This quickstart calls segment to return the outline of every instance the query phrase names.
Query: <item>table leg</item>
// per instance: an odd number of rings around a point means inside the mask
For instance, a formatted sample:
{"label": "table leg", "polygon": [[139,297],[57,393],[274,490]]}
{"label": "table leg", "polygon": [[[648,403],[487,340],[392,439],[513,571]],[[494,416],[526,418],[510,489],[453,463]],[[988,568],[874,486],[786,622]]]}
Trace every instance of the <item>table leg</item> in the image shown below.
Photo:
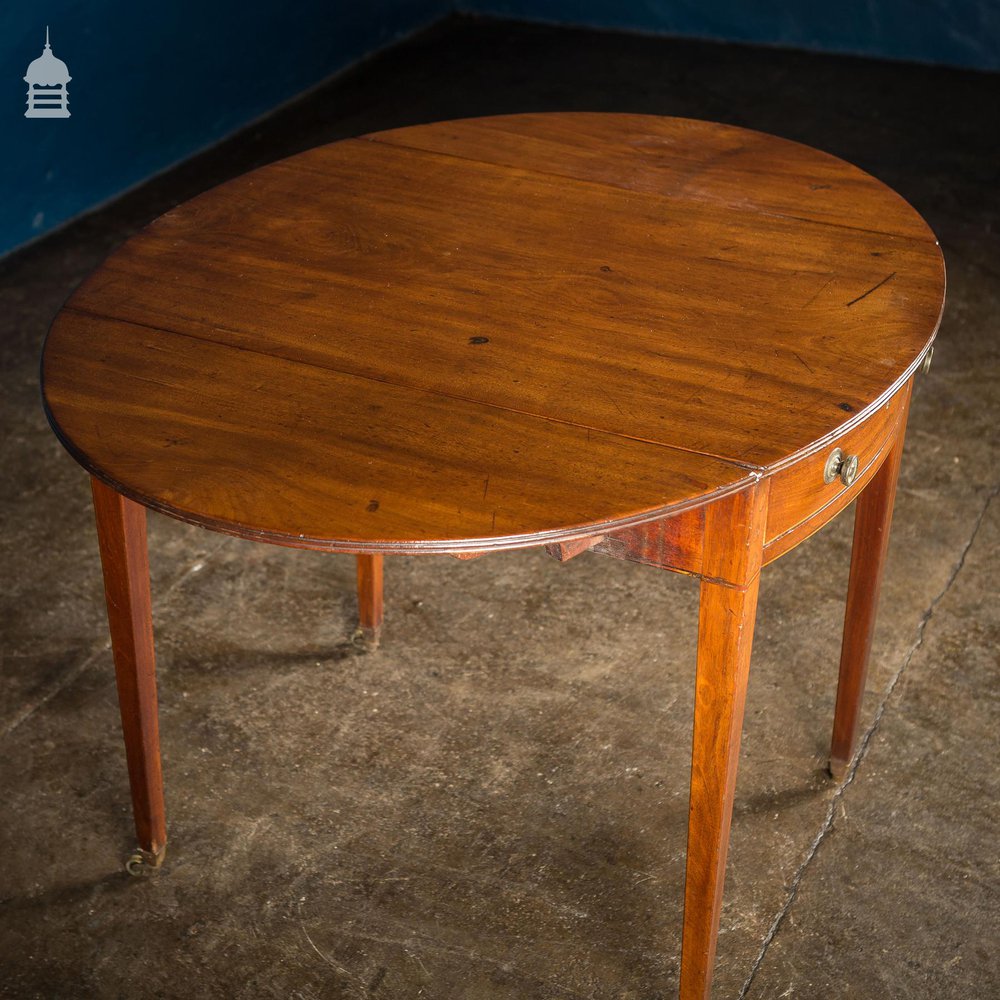
{"label": "table leg", "polygon": [[383,619],[383,555],[357,555],[357,587],[358,593],[359,627],[356,637],[373,648],[378,646],[380,638]]}
{"label": "table leg", "polygon": [[878,471],[857,499],[852,554],[835,714],[829,764],[830,773],[838,780],[844,776],[855,752],[870,651],[874,633],[879,595],[889,536],[902,450],[906,416],[905,411],[896,439]]}
{"label": "table leg", "polygon": [[717,941],[739,750],[755,620],[766,513],[766,485],[714,504],[706,516],[704,574],[701,584],[698,659],[697,664],[680,992],[681,1000],[704,1000],[709,997]]}
{"label": "table leg", "polygon": [[127,869],[137,875],[142,866],[160,867],[166,846],[165,810],[159,744],[158,719],[145,508],[124,497],[95,478],[91,481],[106,595],[108,615],[135,824],[139,850],[127,863]]}

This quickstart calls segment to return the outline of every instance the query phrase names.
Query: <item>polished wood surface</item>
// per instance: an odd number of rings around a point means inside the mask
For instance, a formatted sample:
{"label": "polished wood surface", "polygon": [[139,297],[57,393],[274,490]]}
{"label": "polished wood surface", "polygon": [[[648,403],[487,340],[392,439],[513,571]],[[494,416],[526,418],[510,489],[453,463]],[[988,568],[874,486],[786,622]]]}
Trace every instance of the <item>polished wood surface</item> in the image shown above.
{"label": "polished wood surface", "polygon": [[710,507],[707,512],[705,566],[700,595],[699,636],[695,697],[680,991],[681,1000],[702,1000],[709,996],[717,941],[740,743],[754,629],[767,510],[768,480]]}
{"label": "polished wood surface", "polygon": [[902,454],[909,393],[904,398],[899,431],[870,484],[860,496],[856,507],[854,533],[837,696],[829,765],[831,773],[837,780],[843,777],[855,754],[868,664],[876,620],[876,616]]}
{"label": "polished wood surface", "polygon": [[[912,382],[908,382],[862,424],[829,442],[820,450],[773,475],[769,506],[765,548],[765,563],[771,562],[820,528],[861,493],[875,474],[887,452],[904,429],[907,406]],[[845,454],[857,456],[859,465],[856,480],[847,487],[838,478],[829,484],[824,481],[824,471],[827,459],[836,447]]]}
{"label": "polished wood surface", "polygon": [[[526,414],[362,378],[135,325],[72,314],[74,333],[61,335],[58,323],[46,346],[46,398],[56,416],[72,415],[73,437],[58,429],[71,451],[89,471],[111,470],[110,485],[152,508],[221,531],[294,546],[363,552],[455,551],[515,544],[535,544],[580,532],[578,527],[648,518],[657,512],[704,501],[747,482],[749,470],[717,459]],[[92,338],[107,338],[104,350],[92,351]]]}
{"label": "polished wood surface", "polygon": [[384,614],[383,593],[383,557],[379,555],[358,555],[356,559],[359,624],[358,637],[371,647],[379,644]]}
{"label": "polished wood surface", "polygon": [[[913,375],[936,334],[944,296],[944,265],[934,236],[914,210],[880,182],[830,155],[760,133],[708,123],[635,115],[547,114],[447,122],[396,130],[315,149],[233,180],[168,213],[114,253],[69,300],[50,331],[43,359],[43,396],[54,430],[92,476],[137,831],[144,858],[155,865],[165,844],[143,505],[222,532],[279,544],[356,553],[360,638],[376,644],[383,619],[382,560],[386,553],[444,553],[470,559],[496,549],[540,545],[561,562],[592,552],[697,576],[701,588],[680,994],[683,1000],[705,1000],[710,994],[761,567],[793,547],[859,497],[830,768],[842,772],[854,749]],[[823,472],[835,447],[857,461],[857,477],[827,482]]]}
{"label": "polished wood surface", "polygon": [[620,187],[630,191],[709,203],[728,209],[747,211],[930,240],[935,238],[926,223],[899,196],[876,179],[840,159],[809,146],[753,130],[700,120],[633,114],[542,114],[487,117],[391,130],[371,135],[371,139],[562,177],[569,177]]}
{"label": "polished wood surface", "polygon": [[158,718],[145,509],[115,492],[97,479],[91,481],[101,556],[120,710],[138,845],[148,864],[159,866],[167,843],[163,786],[159,746]]}
{"label": "polished wood surface", "polygon": [[42,365],[46,403],[58,434],[92,473],[147,506],[249,537],[341,551],[457,551],[564,541],[702,504],[794,462],[865,420],[904,384],[935,334],[944,282],[941,254],[925,223],[899,196],[852,165],[794,143],[731,127],[644,116],[549,114],[437,123],[335,143],[256,170],[169,212],[115,252],[69,301],[51,331]]}

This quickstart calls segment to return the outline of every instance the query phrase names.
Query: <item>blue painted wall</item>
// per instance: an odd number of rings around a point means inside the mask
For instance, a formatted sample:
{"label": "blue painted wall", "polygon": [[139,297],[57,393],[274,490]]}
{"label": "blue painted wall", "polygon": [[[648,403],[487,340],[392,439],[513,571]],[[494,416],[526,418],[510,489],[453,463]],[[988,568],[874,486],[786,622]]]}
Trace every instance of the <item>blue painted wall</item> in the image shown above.
{"label": "blue painted wall", "polygon": [[[153,4],[133,0],[2,0],[0,16],[0,256],[219,140],[361,57],[449,12],[452,0],[172,0]],[[48,23],[53,53],[67,64],[70,74],[68,119],[26,119],[26,66],[42,52]]]}
{"label": "blue painted wall", "polygon": [[460,11],[557,24],[615,28],[897,59],[1000,71],[1000,0],[765,0],[456,0]]}

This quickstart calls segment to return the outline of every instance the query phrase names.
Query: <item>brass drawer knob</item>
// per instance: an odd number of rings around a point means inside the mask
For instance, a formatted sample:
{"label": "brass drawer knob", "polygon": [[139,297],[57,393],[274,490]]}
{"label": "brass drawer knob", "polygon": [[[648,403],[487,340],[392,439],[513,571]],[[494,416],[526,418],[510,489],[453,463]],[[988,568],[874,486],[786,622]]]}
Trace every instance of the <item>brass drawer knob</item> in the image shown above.
{"label": "brass drawer knob", "polygon": [[838,448],[832,452],[827,460],[824,471],[824,483],[829,484],[838,478],[846,486],[850,486],[856,478],[859,466],[859,460],[857,455],[846,455]]}

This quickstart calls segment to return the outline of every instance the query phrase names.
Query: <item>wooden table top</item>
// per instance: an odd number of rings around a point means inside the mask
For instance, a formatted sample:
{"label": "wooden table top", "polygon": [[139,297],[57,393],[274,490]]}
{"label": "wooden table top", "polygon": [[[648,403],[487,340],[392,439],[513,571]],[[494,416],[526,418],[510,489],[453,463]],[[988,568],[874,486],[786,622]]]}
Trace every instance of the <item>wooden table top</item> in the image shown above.
{"label": "wooden table top", "polygon": [[910,377],[937,330],[944,294],[944,264],[933,233],[910,205],[873,177],[834,157],[773,136],[719,124],[641,115],[558,113],[471,119],[397,129],[319,147],[232,180],[167,213],[113,253],[70,299],[53,324],[43,357],[43,392],[50,420],[65,445],[91,473],[146,506],[222,531],[284,544],[352,552],[462,551],[564,540],[704,504],[813,452],[868,416]]}

